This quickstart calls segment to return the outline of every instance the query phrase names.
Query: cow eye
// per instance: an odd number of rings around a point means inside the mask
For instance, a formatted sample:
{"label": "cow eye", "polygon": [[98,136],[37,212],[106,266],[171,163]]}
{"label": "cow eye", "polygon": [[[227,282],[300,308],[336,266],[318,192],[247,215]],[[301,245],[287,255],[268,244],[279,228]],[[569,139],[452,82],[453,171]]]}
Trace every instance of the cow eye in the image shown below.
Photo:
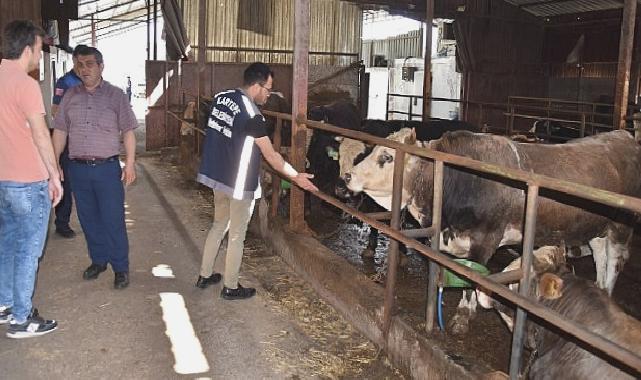
{"label": "cow eye", "polygon": [[385,163],[389,163],[393,162],[394,157],[389,153],[385,151],[379,155],[378,160],[377,160],[379,165],[382,167]]}

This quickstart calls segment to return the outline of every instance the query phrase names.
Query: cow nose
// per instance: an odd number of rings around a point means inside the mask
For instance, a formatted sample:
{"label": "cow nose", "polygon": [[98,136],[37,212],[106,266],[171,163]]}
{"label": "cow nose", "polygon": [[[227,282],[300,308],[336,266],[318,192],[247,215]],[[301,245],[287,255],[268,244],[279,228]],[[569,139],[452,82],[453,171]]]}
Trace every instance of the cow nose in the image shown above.
{"label": "cow nose", "polygon": [[351,181],[351,177],[352,177],[350,173],[346,173],[344,176],[344,180],[347,184],[348,183]]}

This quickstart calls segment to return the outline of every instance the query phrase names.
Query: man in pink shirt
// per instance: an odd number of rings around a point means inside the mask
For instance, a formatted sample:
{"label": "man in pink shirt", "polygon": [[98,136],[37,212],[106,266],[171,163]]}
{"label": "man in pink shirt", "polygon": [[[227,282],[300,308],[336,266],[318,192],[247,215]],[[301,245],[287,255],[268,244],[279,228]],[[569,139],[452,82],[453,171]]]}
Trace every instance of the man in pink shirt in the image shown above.
{"label": "man in pink shirt", "polygon": [[27,74],[38,67],[41,54],[43,31],[29,20],[16,20],[6,25],[3,37],[3,59],[0,63],[0,324],[10,323],[6,335],[10,338],[25,338],[43,335],[56,329],[57,321],[43,319],[32,305],[32,298],[39,259],[43,251],[51,207],[56,205],[63,195],[58,168],[49,133],[44,118],[45,110],[39,84]]}

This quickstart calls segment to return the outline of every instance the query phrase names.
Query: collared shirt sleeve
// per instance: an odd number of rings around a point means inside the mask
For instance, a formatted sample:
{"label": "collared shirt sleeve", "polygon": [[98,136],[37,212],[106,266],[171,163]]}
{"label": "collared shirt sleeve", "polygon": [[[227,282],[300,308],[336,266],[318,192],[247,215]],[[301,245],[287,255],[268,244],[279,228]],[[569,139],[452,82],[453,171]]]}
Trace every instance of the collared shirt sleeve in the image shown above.
{"label": "collared shirt sleeve", "polygon": [[121,132],[125,132],[134,129],[138,127],[138,123],[135,115],[129,102],[127,95],[121,90],[116,92],[119,98],[118,103],[118,125]]}
{"label": "collared shirt sleeve", "polygon": [[254,117],[247,120],[245,128],[247,135],[257,138],[268,136],[265,120],[262,115],[255,115]]}

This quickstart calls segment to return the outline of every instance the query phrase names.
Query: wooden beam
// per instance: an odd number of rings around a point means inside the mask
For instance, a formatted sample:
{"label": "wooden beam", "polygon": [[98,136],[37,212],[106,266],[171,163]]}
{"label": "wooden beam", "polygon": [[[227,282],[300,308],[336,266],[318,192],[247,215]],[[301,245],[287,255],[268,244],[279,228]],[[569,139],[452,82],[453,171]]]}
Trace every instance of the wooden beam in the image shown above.
{"label": "wooden beam", "polygon": [[614,128],[619,128],[621,129],[625,127],[625,118],[627,110],[630,75],[630,70],[634,35],[635,23],[635,17],[637,4],[637,0],[625,0],[622,20],[621,33],[619,48],[619,54],[615,92],[615,108],[613,124]]}
{"label": "wooden beam", "polygon": [[[308,79],[310,28],[310,0],[294,0],[294,46],[293,71],[292,120],[291,162],[295,169],[300,172],[305,171],[306,143],[307,128],[297,121],[298,117],[306,118],[308,97]],[[304,191],[293,185],[290,197],[290,227],[295,231],[301,232],[307,229],[304,217]]]}
{"label": "wooden beam", "polygon": [[423,122],[425,122],[430,118],[431,110],[430,98],[431,96],[431,77],[432,33],[434,13],[434,0],[426,0],[426,4],[425,37],[424,68],[423,98],[422,117]]}

